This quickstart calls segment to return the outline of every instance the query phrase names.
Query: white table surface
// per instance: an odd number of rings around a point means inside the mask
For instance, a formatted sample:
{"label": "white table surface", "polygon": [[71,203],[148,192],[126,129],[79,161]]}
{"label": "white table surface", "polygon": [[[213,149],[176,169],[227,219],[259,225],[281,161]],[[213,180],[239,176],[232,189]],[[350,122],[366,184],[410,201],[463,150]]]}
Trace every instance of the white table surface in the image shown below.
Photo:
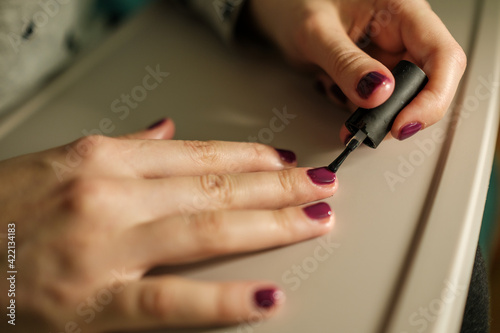
{"label": "white table surface", "polygon": [[[339,189],[333,198],[327,200],[334,208],[336,219],[335,229],[324,237],[283,248],[176,269],[178,273],[194,278],[214,280],[239,279],[268,279],[281,285],[287,295],[287,305],[276,317],[266,322],[256,321],[229,328],[192,330],[207,332],[454,332],[459,329],[475,252],[491,166],[498,122],[500,58],[500,3],[495,0],[485,0],[482,8],[472,0],[450,1],[434,1],[430,2],[469,56],[468,70],[446,119],[408,140],[384,142],[376,151],[363,146],[347,160],[338,173]],[[255,46],[226,47],[203,25],[162,5],[155,5],[123,27],[102,46],[85,57],[25,104],[3,119],[0,125],[0,159],[6,158],[63,144],[81,136],[83,130],[97,129],[102,119],[108,118],[116,128],[109,135],[118,135],[141,129],[158,118],[169,116],[176,121],[178,139],[211,139],[245,141],[269,126],[275,108],[297,116],[280,132],[274,132],[270,145],[296,151],[300,166],[321,166],[330,162],[342,149],[338,136],[338,130],[349,114],[334,107],[312,89],[313,78],[295,72],[269,51]],[[110,108],[113,101],[142,83],[146,66],[157,67],[171,74],[123,120]],[[389,172],[405,179],[391,187],[386,178]],[[429,319],[418,314],[421,307],[440,314]],[[293,273],[293,266],[302,268],[302,277]],[[452,119],[462,119],[457,127]],[[325,252],[323,244],[333,244]]]}

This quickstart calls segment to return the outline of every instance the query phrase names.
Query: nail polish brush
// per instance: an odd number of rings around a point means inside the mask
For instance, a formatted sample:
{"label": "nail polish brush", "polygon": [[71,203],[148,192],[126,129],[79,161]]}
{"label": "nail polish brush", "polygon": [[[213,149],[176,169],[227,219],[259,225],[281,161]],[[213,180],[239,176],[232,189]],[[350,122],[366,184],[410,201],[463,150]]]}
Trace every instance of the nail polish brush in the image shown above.
{"label": "nail polish brush", "polygon": [[345,124],[347,128],[351,133],[355,133],[346,145],[344,150],[327,168],[333,172],[336,172],[349,154],[363,143],[372,148],[376,148],[389,132],[395,119],[401,110],[409,104],[423,88],[428,80],[426,74],[416,65],[408,61],[403,60],[399,62],[392,71],[395,81],[394,91],[387,101],[377,107],[370,109],[358,108],[349,118]]}

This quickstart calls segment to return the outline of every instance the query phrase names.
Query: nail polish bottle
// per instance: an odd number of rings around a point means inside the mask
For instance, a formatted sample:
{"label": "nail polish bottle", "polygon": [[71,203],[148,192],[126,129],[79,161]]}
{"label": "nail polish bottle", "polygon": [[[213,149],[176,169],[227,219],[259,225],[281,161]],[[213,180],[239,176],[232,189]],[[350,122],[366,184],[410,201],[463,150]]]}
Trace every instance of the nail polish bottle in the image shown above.
{"label": "nail polish bottle", "polygon": [[353,136],[346,145],[344,150],[328,167],[329,171],[336,172],[349,154],[357,148],[362,143],[372,148],[376,148],[390,131],[396,117],[416,96],[424,87],[428,81],[426,74],[416,65],[408,61],[403,60],[399,62],[392,71],[395,81],[394,91],[387,101],[377,107],[370,109],[358,108],[348,119],[345,123],[347,128]]}

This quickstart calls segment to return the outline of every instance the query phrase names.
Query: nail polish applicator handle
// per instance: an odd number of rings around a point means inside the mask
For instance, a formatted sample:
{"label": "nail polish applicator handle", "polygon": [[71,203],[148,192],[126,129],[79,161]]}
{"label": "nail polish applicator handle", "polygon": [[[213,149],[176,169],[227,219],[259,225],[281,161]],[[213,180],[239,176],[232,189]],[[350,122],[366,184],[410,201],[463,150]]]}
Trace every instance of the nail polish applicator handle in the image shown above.
{"label": "nail polish applicator handle", "polygon": [[396,117],[416,96],[423,88],[428,80],[426,74],[416,65],[408,61],[403,60],[398,63],[392,71],[395,81],[394,91],[387,101],[377,107],[370,109],[358,108],[349,118],[345,124],[348,130],[354,134],[353,138],[347,143],[346,148],[336,160],[331,163],[328,167],[331,171],[336,172],[347,156],[362,143],[372,148],[376,148],[390,131]]}

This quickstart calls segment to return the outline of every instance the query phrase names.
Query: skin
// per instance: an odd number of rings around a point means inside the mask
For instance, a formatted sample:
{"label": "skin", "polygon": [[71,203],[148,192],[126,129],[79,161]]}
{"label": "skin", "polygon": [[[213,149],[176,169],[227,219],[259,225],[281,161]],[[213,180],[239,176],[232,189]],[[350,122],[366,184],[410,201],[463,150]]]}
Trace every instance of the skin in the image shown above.
{"label": "skin", "polygon": [[[283,299],[270,309],[258,309],[252,297],[257,290],[275,287],[274,283],[267,281],[204,282],[191,280],[173,275],[143,277],[153,267],[191,263],[223,255],[253,251],[290,244],[322,235],[330,231],[333,225],[333,215],[319,220],[310,219],[299,205],[331,196],[336,190],[336,184],[316,185],[306,174],[307,169],[283,162],[276,150],[268,146],[252,143],[172,141],[174,123],[170,120],[156,128],[122,138],[88,137],[69,144],[76,150],[87,147],[80,163],[59,180],[51,165],[54,161],[65,163],[67,152],[65,146],[0,162],[0,196],[4,232],[10,220],[16,222],[16,265],[19,271],[16,281],[17,328],[21,331],[64,331],[69,322],[74,322],[85,332],[126,329],[142,329],[173,326],[200,326],[237,323],[258,313],[265,318],[279,309]],[[7,306],[7,293],[1,293],[2,308]],[[2,290],[9,290],[7,279],[0,281]],[[5,267],[7,251],[2,251],[1,263]],[[108,305],[106,293],[113,296]],[[87,312],[95,308],[94,318]],[[79,308],[86,312],[76,315]]]}
{"label": "skin", "polygon": [[[466,67],[466,57],[464,52],[426,1],[416,0],[251,0],[250,9],[253,19],[262,32],[275,42],[293,63],[305,65],[314,65],[324,72],[319,78],[328,87],[335,82],[350,101],[351,109],[355,107],[372,108],[382,104],[391,94],[394,88],[394,79],[389,69],[394,67],[401,59],[412,61],[422,68],[429,78],[429,82],[419,94],[397,117],[392,127],[391,133],[393,137],[398,138],[402,128],[410,123],[417,122],[421,123],[423,129],[439,121],[444,115],[450,105]],[[369,72],[377,72],[389,78],[391,82],[378,89],[367,99],[361,98],[356,89],[359,81]],[[348,130],[344,126],[339,133],[342,143],[348,135]],[[363,37],[365,30],[370,42]]]}
{"label": "skin", "polygon": [[[333,227],[333,216],[318,220],[310,219],[298,205],[326,198],[335,193],[338,184],[315,185],[306,174],[307,169],[283,162],[272,147],[251,143],[173,141],[174,123],[169,121],[153,129],[120,138],[87,137],[74,142],[69,146],[82,153],[81,160],[59,179],[51,166],[53,162],[66,163],[68,152],[65,146],[0,162],[0,207],[4,231],[10,221],[16,221],[16,265],[22,273],[17,275],[16,288],[17,330],[22,331],[74,331],[79,328],[86,332],[164,327],[224,325],[255,317],[256,311],[265,318],[272,316],[282,306],[283,298],[271,309],[258,309],[252,298],[256,290],[276,287],[271,281],[247,281],[213,282],[189,280],[175,275],[144,276],[152,267],[196,262],[223,255],[253,251],[294,243],[328,233]],[[397,118],[392,129],[392,136],[398,137],[402,127],[413,122],[421,122],[425,128],[440,120],[450,104],[466,65],[466,59],[462,50],[426,2],[418,0],[250,0],[248,8],[255,24],[295,63],[315,66],[321,70],[323,82],[337,83],[353,105],[371,108],[384,102],[393,91],[391,69],[401,58],[413,61],[425,71],[430,79],[426,87]],[[356,90],[358,83],[366,74],[374,71],[389,77],[389,82],[366,99],[360,97]],[[356,44],[370,25],[370,43],[360,48]],[[6,250],[0,254],[2,272],[7,270]],[[385,9],[390,13],[390,21],[377,21]],[[93,310],[94,316],[77,315],[78,309]],[[0,293],[1,306],[8,306],[6,293]],[[7,280],[1,278],[0,287],[6,291],[9,287]],[[111,294],[113,299],[103,306],[102,298]],[[344,127],[340,134],[342,142],[348,134]]]}

